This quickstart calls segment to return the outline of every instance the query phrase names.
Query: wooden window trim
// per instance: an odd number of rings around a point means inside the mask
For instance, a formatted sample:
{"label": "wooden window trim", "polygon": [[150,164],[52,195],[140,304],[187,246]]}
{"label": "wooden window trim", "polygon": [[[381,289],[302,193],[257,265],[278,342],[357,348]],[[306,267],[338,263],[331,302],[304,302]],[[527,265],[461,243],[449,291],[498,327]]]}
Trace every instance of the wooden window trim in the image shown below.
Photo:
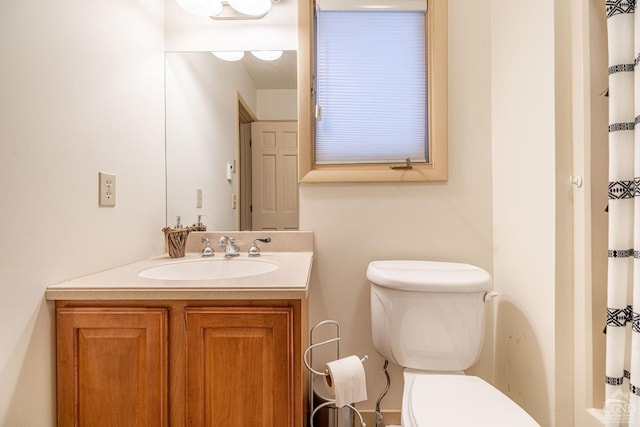
{"label": "wooden window trim", "polygon": [[430,158],[429,163],[414,163],[411,169],[391,169],[389,164],[358,164],[320,165],[315,163],[314,128],[314,112],[311,86],[312,78],[313,44],[312,46],[313,0],[300,0],[298,7],[299,12],[298,81],[299,146],[298,159],[298,174],[300,183],[357,182],[395,182],[446,181],[448,176],[448,0],[429,0],[427,15],[427,46],[428,98],[429,148]]}

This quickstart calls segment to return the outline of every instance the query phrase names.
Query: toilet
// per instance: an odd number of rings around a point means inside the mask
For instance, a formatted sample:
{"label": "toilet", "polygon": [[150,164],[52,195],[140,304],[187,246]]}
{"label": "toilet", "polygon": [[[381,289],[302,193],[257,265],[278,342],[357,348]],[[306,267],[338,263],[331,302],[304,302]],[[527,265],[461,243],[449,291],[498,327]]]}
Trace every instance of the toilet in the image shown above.
{"label": "toilet", "polygon": [[459,263],[424,261],[388,260],[371,262],[366,272],[371,285],[371,323],[373,343],[377,351],[389,361],[403,367],[404,385],[401,417],[402,427],[472,426],[477,427],[517,427],[540,426],[534,419],[508,397],[481,378],[464,374],[478,359],[482,346],[484,331],[486,300],[492,286],[490,274],[479,267]]}

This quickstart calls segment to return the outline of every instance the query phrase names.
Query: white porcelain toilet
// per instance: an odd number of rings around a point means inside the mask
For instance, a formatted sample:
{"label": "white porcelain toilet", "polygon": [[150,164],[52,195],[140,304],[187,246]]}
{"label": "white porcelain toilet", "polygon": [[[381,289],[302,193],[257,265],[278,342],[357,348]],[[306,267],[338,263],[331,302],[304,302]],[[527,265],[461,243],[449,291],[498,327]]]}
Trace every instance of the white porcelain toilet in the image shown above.
{"label": "white porcelain toilet", "polygon": [[472,426],[477,427],[523,427],[539,425],[523,409],[494,387],[478,377],[464,375],[464,371],[474,364],[479,356],[483,341],[485,317],[485,297],[491,289],[491,277],[485,270],[468,264],[424,261],[393,261],[372,261],[367,268],[367,277],[371,284],[371,319],[373,343],[377,351],[391,362],[404,367],[404,385],[402,409],[402,427]]}

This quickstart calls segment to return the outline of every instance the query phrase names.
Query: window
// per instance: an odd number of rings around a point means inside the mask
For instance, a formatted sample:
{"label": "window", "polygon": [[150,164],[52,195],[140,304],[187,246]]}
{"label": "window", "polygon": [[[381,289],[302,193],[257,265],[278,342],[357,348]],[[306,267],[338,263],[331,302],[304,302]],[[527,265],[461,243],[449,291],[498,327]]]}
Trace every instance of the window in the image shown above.
{"label": "window", "polygon": [[322,164],[367,163],[386,163],[401,162],[408,157],[414,162],[426,162],[428,158],[426,111],[426,73],[425,16],[423,11],[327,11],[319,10],[317,14],[317,26],[315,89],[316,100],[315,143],[316,163]]}
{"label": "window", "polygon": [[[301,182],[416,181],[442,181],[447,179],[447,0],[430,0],[428,11],[424,11],[425,1],[406,0],[410,7],[403,10],[344,10],[347,2],[319,0],[315,38],[301,34],[300,51],[309,45],[309,53],[301,55],[301,60],[315,58],[308,72],[309,94],[303,89],[305,73],[301,73],[300,172]],[[311,22],[311,11],[301,10],[301,19],[307,16]],[[300,29],[311,27],[301,22]]]}

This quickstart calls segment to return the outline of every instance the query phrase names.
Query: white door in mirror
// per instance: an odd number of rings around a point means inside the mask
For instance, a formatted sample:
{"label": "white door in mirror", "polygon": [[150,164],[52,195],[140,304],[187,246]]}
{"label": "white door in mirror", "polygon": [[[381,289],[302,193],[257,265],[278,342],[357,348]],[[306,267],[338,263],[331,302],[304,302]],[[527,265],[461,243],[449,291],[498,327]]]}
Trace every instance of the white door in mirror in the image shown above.
{"label": "white door in mirror", "polygon": [[252,230],[298,230],[297,149],[297,121],[288,122],[255,122],[251,123],[252,177]]}

